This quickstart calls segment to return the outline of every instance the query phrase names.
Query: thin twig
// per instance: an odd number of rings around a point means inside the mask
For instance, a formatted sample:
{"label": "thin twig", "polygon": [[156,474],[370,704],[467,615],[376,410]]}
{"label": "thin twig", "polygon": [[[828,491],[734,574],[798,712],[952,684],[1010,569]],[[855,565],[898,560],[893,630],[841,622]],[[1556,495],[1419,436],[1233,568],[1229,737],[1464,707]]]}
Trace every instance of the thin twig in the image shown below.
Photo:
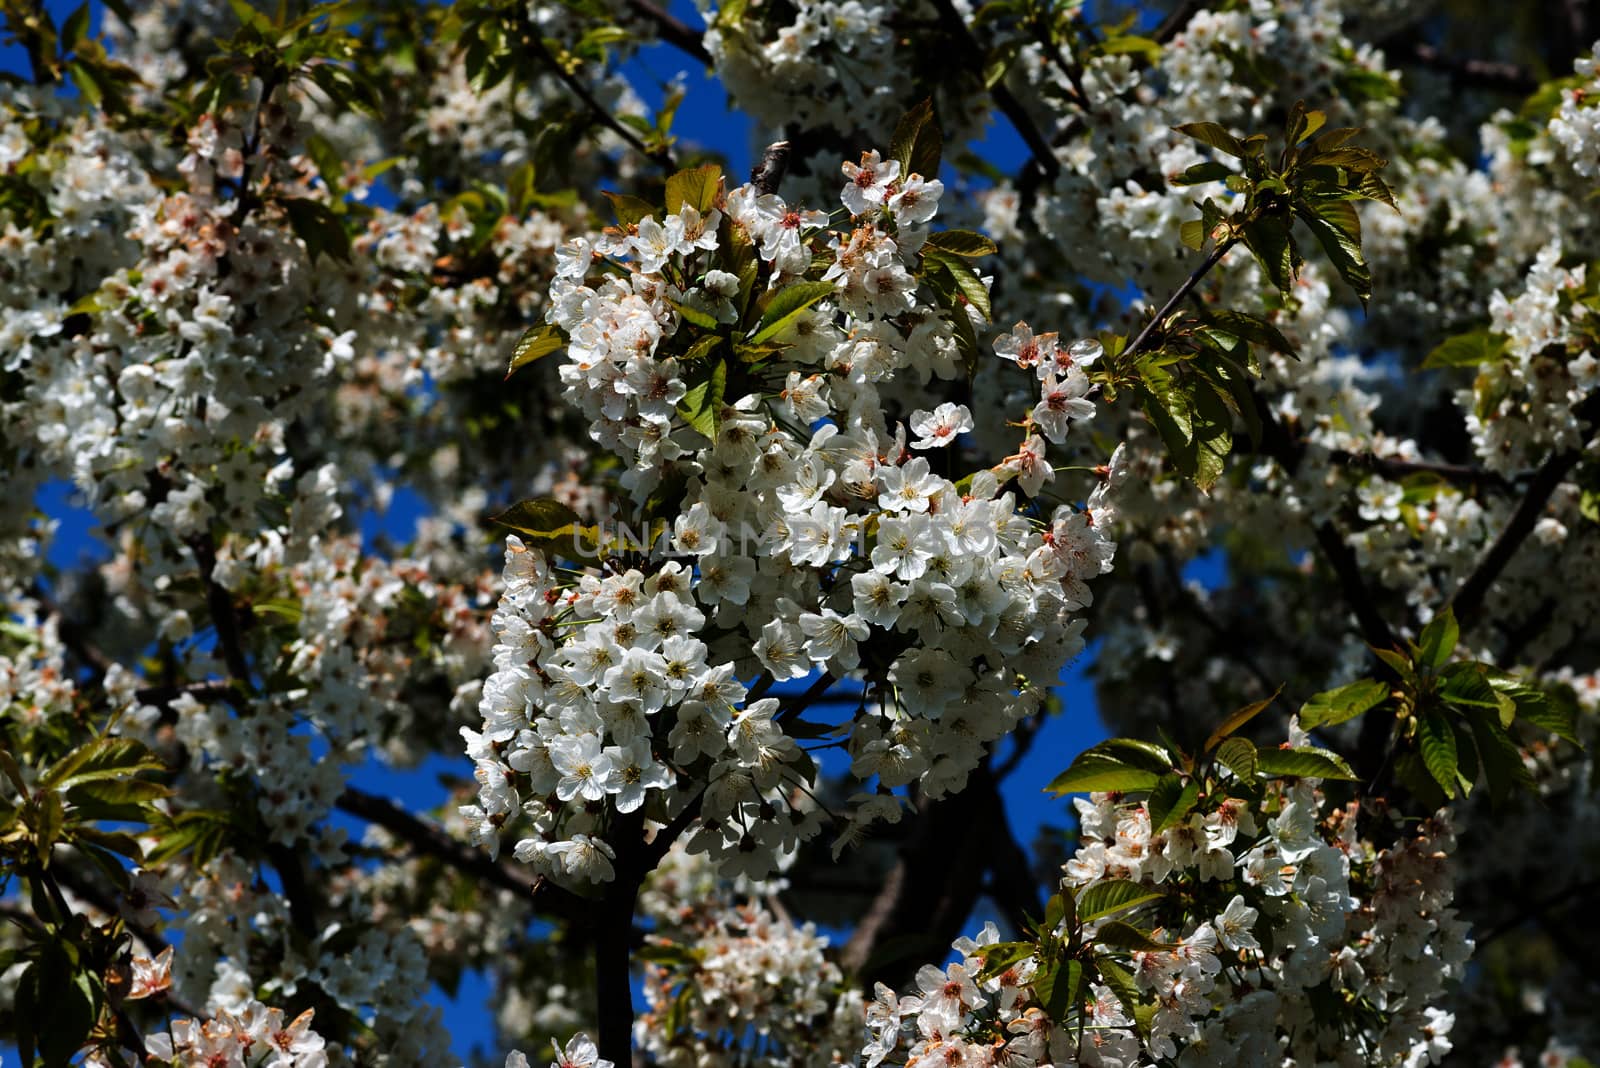
{"label": "thin twig", "polygon": [[1168,299],[1162,307],[1121,354],[1121,358],[1126,359],[1138,353],[1159,327],[1205,276],[1212,269],[1219,264],[1233,245],[1233,239],[1218,242],[1213,250]]}
{"label": "thin twig", "polygon": [[535,28],[530,27],[521,40],[541,57],[558,79],[583,102],[599,123],[615,134],[640,154],[662,166],[669,168],[676,166],[670,149],[663,147],[652,150],[631,130],[612,115],[598,100],[584,83],[565,68],[551,52]]}

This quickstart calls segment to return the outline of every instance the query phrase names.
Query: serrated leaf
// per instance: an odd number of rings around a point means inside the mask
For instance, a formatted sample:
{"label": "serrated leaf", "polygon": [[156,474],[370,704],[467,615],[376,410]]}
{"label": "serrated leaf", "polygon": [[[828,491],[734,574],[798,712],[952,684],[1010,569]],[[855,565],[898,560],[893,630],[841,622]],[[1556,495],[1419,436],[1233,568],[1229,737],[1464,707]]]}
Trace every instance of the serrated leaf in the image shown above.
{"label": "serrated leaf", "polygon": [[1449,722],[1438,709],[1429,709],[1418,721],[1418,738],[1419,750],[1425,767],[1447,798],[1455,798],[1458,765],[1456,739]]}
{"label": "serrated leaf", "polygon": [[1217,160],[1209,160],[1193,165],[1171,180],[1170,184],[1177,186],[1185,186],[1217,181],[1224,181],[1235,176],[1235,172]]}
{"label": "serrated leaf", "polygon": [[1470,725],[1480,764],[1489,789],[1492,805],[1497,810],[1507,801],[1514,789],[1532,789],[1533,780],[1523,760],[1520,750],[1496,715],[1488,709],[1474,708],[1463,709],[1463,714]]}
{"label": "serrated leaf", "polygon": [[1170,753],[1160,745],[1136,739],[1124,738],[1111,738],[1098,743],[1085,751],[1086,755],[1102,756],[1160,774],[1172,770],[1175,766]]}
{"label": "serrated leaf", "polygon": [[1044,789],[1057,795],[1079,792],[1129,792],[1151,789],[1159,778],[1156,773],[1105,757],[1085,754],[1077,758],[1068,769],[1057,775]]}
{"label": "serrated leaf", "polygon": [[583,525],[580,517],[568,506],[551,498],[539,498],[520,501],[492,518],[490,522],[517,532],[527,546],[554,549],[568,547],[581,555],[584,544],[591,544],[595,539],[595,529]]}
{"label": "serrated leaf", "polygon": [[638,197],[602,190],[602,194],[610,201],[617,224],[625,229],[636,226],[639,221],[653,216],[657,210],[653,204]]}
{"label": "serrated leaf", "polygon": [[1292,345],[1276,326],[1261,317],[1230,309],[1213,309],[1208,311],[1203,331],[1243,340],[1265,347],[1272,351],[1297,359],[1298,355]]}
{"label": "serrated leaf", "polygon": [[998,248],[994,241],[984,235],[969,230],[946,230],[930,233],[925,240],[924,248],[933,248],[946,253],[966,258],[977,258],[997,253]]}
{"label": "serrated leaf", "polygon": [[1272,695],[1265,699],[1245,705],[1232,713],[1208,736],[1202,751],[1209,752],[1220,742],[1240,729],[1262,711],[1271,705],[1282,691],[1281,685]]}
{"label": "serrated leaf", "polygon": [[505,378],[509,379],[520,368],[562,348],[566,340],[555,327],[546,325],[529,328],[519,339],[509,363]]}
{"label": "serrated leaf", "polygon": [[292,230],[305,245],[308,257],[314,261],[321,254],[346,262],[350,259],[350,238],[338,216],[325,203],[301,197],[280,200],[289,219]]}
{"label": "serrated leaf", "polygon": [[1383,702],[1389,696],[1389,687],[1380,681],[1364,679],[1334,689],[1316,694],[1301,707],[1299,714],[1301,727],[1307,730],[1340,724],[1363,714]]}
{"label": "serrated leaf", "polygon": [[1241,236],[1270,282],[1281,292],[1288,293],[1292,288],[1301,262],[1301,257],[1286,225],[1279,219],[1260,219],[1245,224],[1241,229]]}
{"label": "serrated leaf", "polygon": [[684,320],[704,330],[716,330],[720,325],[714,315],[707,311],[682,301],[668,298],[667,302],[680,314]]}
{"label": "serrated leaf", "polygon": [[1474,367],[1501,358],[1506,350],[1507,340],[1504,336],[1490,332],[1486,327],[1450,337],[1432,349],[1425,358],[1421,367],[1427,369],[1450,367]]}
{"label": "serrated leaf", "polygon": [[[1095,964],[1106,986],[1111,989],[1118,999],[1126,1015],[1137,1023],[1140,1006],[1138,986],[1131,973],[1110,956],[1100,955],[1095,957]],[[1140,1025],[1140,1033],[1144,1034],[1146,1029]]]}
{"label": "serrated leaf", "polygon": [[1057,962],[1051,962],[1039,968],[1030,984],[1049,1017],[1059,1025],[1064,1024],[1080,1000],[1084,977],[1082,963],[1076,959]]}
{"label": "serrated leaf", "polygon": [[890,144],[890,156],[899,161],[902,178],[916,173],[930,180],[938,176],[943,145],[943,137],[935,114],[932,99],[928,98],[915,105],[898,122]]}
{"label": "serrated leaf", "polygon": [[1419,638],[1419,648],[1418,663],[1436,670],[1448,664],[1459,640],[1459,627],[1451,607],[1447,606],[1444,611],[1435,616],[1423,630]]}
{"label": "serrated leaf", "polygon": [[1234,157],[1243,158],[1246,154],[1244,144],[1224,127],[1217,123],[1208,121],[1178,125],[1172,128],[1200,142]]}
{"label": "serrated leaf", "polygon": [[[725,359],[709,364],[696,364],[696,372],[686,380],[690,383],[684,396],[677,405],[677,411],[689,426],[710,439],[715,439],[720,423],[722,409],[727,401],[725,397],[727,368]],[[697,370],[702,367],[708,368],[702,373]]]}
{"label": "serrated leaf", "polygon": [[1241,780],[1249,780],[1254,778],[1258,767],[1256,746],[1246,738],[1234,737],[1221,742],[1215,753],[1217,761],[1230,770]]}
{"label": "serrated leaf", "polygon": [[1080,893],[1077,899],[1078,923],[1087,923],[1165,897],[1164,889],[1126,880],[1111,880],[1096,883]]}
{"label": "serrated leaf", "polygon": [[1034,955],[1038,948],[1031,942],[1012,941],[993,944],[977,948],[977,955],[985,962],[980,972],[980,978],[989,978],[1002,974],[1008,969]]}
{"label": "serrated leaf", "polygon": [[954,284],[964,299],[979,311],[985,321],[992,319],[992,312],[989,293],[978,272],[960,257],[942,251],[936,248],[929,248],[925,246],[922,253],[925,266],[930,264],[944,271]]}
{"label": "serrated leaf", "polygon": [[1180,240],[1187,247],[1198,252],[1204,248],[1207,232],[1203,220],[1196,219],[1183,222],[1180,227]]}
{"label": "serrated leaf", "polygon": [[1271,777],[1317,778],[1356,781],[1357,777],[1343,758],[1327,750],[1310,747],[1288,749],[1274,748],[1257,750],[1258,774]]}
{"label": "serrated leaf", "polygon": [[1339,274],[1360,299],[1364,308],[1371,295],[1371,276],[1362,254],[1359,216],[1353,204],[1343,200],[1324,200],[1306,204],[1296,204],[1296,214],[1312,233]]}
{"label": "serrated leaf", "polygon": [[685,206],[692,207],[703,216],[714,208],[722,176],[721,168],[713,163],[680,171],[667,178],[665,189],[666,210],[669,215],[675,215]]}
{"label": "serrated leaf", "polygon": [[1139,952],[1172,952],[1175,946],[1155,941],[1150,935],[1126,922],[1113,920],[1102,925],[1094,937],[1094,942],[1099,945]]}
{"label": "serrated leaf", "polygon": [[771,296],[763,309],[756,332],[749,340],[751,344],[760,344],[770,340],[796,323],[809,308],[834,294],[835,290],[833,283],[821,281],[802,281],[783,287]]}
{"label": "serrated leaf", "polygon": [[48,787],[67,789],[79,783],[125,776],[148,770],[165,770],[165,766],[152,750],[136,739],[106,736],[94,739],[77,747],[62,757],[41,776],[41,784]]}
{"label": "serrated leaf", "polygon": [[1184,782],[1178,775],[1168,775],[1158,781],[1146,803],[1153,833],[1160,833],[1178,824],[1192,812],[1198,800],[1200,792],[1200,782],[1194,777]]}

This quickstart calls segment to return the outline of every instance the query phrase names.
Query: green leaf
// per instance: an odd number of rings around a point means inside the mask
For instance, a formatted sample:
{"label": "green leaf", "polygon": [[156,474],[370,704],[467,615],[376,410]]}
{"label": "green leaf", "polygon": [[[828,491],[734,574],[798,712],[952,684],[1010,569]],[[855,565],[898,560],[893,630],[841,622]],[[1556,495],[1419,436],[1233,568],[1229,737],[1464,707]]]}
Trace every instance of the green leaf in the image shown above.
{"label": "green leaf", "polygon": [[1218,747],[1215,754],[1217,761],[1230,770],[1241,780],[1252,780],[1256,774],[1258,765],[1256,746],[1246,738],[1234,737],[1226,740]]}
{"label": "green leaf", "polygon": [[1383,702],[1389,696],[1389,687],[1380,681],[1363,679],[1335,689],[1316,694],[1301,707],[1299,717],[1302,728],[1307,730],[1340,724],[1363,714]]}
{"label": "green leaf", "polygon": [[966,301],[978,310],[986,321],[993,317],[989,293],[978,272],[961,258],[938,249],[925,247],[922,252],[925,267],[930,264],[946,273]]}
{"label": "green leaf", "polygon": [[1265,699],[1244,706],[1230,714],[1208,737],[1203,747],[1203,752],[1209,752],[1220,742],[1240,729],[1262,711],[1272,704],[1282,691],[1281,685],[1272,695]]}
{"label": "green leaf", "polygon": [[562,348],[566,344],[565,339],[555,327],[546,325],[529,328],[523,333],[515,348],[505,376],[507,380],[520,368]]}
{"label": "green leaf", "polygon": [[1099,945],[1139,952],[1172,952],[1175,946],[1155,941],[1145,932],[1126,922],[1113,920],[1102,925],[1094,937],[1094,941]]}
{"label": "green leaf", "polygon": [[727,367],[725,359],[711,363],[703,362],[695,365],[686,381],[691,383],[677,406],[678,411],[688,425],[709,439],[715,439],[721,421],[721,411],[726,402],[725,396]]}
{"label": "green leaf", "polygon": [[289,219],[291,228],[304,244],[308,255],[313,261],[321,254],[346,262],[350,259],[350,239],[338,216],[324,203],[304,197],[295,197],[279,200]]}
{"label": "green leaf", "polygon": [[1212,309],[1207,312],[1205,325],[1201,328],[1202,332],[1215,336],[1247,341],[1292,358],[1298,358],[1296,351],[1286,337],[1271,323],[1261,317],[1230,309]]}
{"label": "green leaf", "polygon": [[1516,789],[1532,790],[1533,780],[1524,763],[1520,750],[1496,714],[1484,708],[1470,707],[1463,710],[1463,714],[1470,724],[1480,763],[1488,786],[1493,807],[1498,810]]}
{"label": "green leaf", "polygon": [[[1133,976],[1118,962],[1109,956],[1101,955],[1095,957],[1095,964],[1106,986],[1112,990],[1119,1000],[1126,1015],[1137,1023],[1139,1019],[1138,1012],[1140,1007],[1139,990]],[[1141,1035],[1148,1029],[1138,1025]]]}
{"label": "green leaf", "polygon": [[1162,380],[1152,371],[1146,375],[1143,409],[1162,438],[1174,467],[1203,491],[1210,489],[1220,475],[1232,446],[1232,416],[1226,405],[1207,383],[1196,381],[1177,383]]}
{"label": "green leaf", "polygon": [[1424,766],[1448,798],[1455,798],[1458,765],[1456,739],[1450,723],[1438,709],[1428,709],[1418,721],[1418,743]]}
{"label": "green leaf", "polygon": [[1235,172],[1217,160],[1209,160],[1192,165],[1169,183],[1176,186],[1185,186],[1217,181],[1224,181],[1234,176]]}
{"label": "green leaf", "polygon": [[761,315],[756,332],[750,339],[750,343],[757,344],[767,342],[797,322],[808,309],[820,301],[831,296],[835,291],[833,283],[820,281],[802,281],[783,287],[769,297]]}
{"label": "green leaf", "polygon": [[1343,200],[1325,200],[1296,204],[1296,214],[1312,233],[1340,275],[1357,295],[1364,308],[1371,295],[1371,276],[1362,254],[1359,216],[1353,204]]}
{"label": "green leaf", "polygon": [[587,535],[592,542],[593,530],[582,525],[581,518],[568,506],[552,498],[524,499],[492,518],[491,522],[517,532],[529,547],[558,548],[565,545],[578,549],[582,544],[580,540]]}
{"label": "green leaf", "polygon": [[1207,231],[1203,220],[1196,219],[1183,222],[1180,227],[1180,240],[1187,247],[1195,251],[1203,250],[1205,244]]}
{"label": "green leaf", "polygon": [[717,320],[710,312],[678,300],[668,298],[668,303],[689,323],[706,330],[716,330],[720,325]]}
{"label": "green leaf", "polygon": [[74,830],[73,835],[76,839],[122,855],[141,864],[144,858],[142,848],[137,838],[125,832],[105,831],[90,827],[80,826]]}
{"label": "green leaf", "polygon": [[85,810],[94,802],[110,805],[123,805],[143,803],[171,795],[171,789],[161,783],[146,779],[129,777],[120,779],[91,781],[76,784],[67,791],[68,800],[79,810]]}
{"label": "green leaf", "polygon": [[1174,768],[1174,762],[1169,752],[1160,745],[1136,739],[1122,738],[1112,738],[1098,743],[1086,751],[1086,755],[1102,756],[1162,775]]}
{"label": "green leaf", "polygon": [[1173,129],[1200,142],[1234,157],[1243,158],[1246,154],[1244,144],[1220,124],[1210,121],[1177,125]]}
{"label": "green leaf", "polygon": [[128,776],[146,770],[165,770],[165,766],[152,750],[136,739],[106,736],[94,739],[77,747],[58,760],[41,778],[41,785],[66,790],[79,783]]}
{"label": "green leaf", "polygon": [[1063,1025],[1081,999],[1081,989],[1084,985],[1083,964],[1076,959],[1059,962],[1050,962],[1039,969],[1031,983],[1034,991],[1049,1017],[1059,1025]]}
{"label": "green leaf", "polygon": [[1165,897],[1165,892],[1162,888],[1154,887],[1131,881],[1121,879],[1098,882],[1085,890],[1077,897],[1078,923],[1087,923]]}
{"label": "green leaf", "polygon": [[946,230],[930,233],[925,240],[924,248],[933,248],[952,255],[968,258],[978,258],[996,253],[998,248],[994,241],[983,235],[969,230]]}
{"label": "green leaf", "polygon": [[1045,787],[1046,791],[1059,795],[1078,792],[1131,792],[1151,789],[1159,779],[1157,773],[1104,756],[1085,753],[1076,758],[1068,769],[1057,776]]}
{"label": "green leaf", "polygon": [[607,191],[601,193],[610,201],[618,225],[625,229],[635,226],[643,219],[651,217],[657,212],[655,206],[649,202],[634,196]]}
{"label": "green leaf", "polygon": [[943,137],[934,112],[933,103],[930,97],[917,104],[899,120],[890,144],[890,156],[899,161],[902,178],[916,173],[929,179],[938,177],[943,144]]}
{"label": "green leaf", "polygon": [[1013,966],[1033,956],[1037,951],[1037,947],[1031,942],[1012,941],[993,944],[978,948],[977,953],[984,961],[984,965],[980,972],[980,978],[990,978],[1001,974]]}
{"label": "green leaf", "polygon": [[1502,358],[1508,341],[1504,336],[1492,333],[1485,327],[1448,338],[1429,352],[1421,365],[1423,369],[1476,366]]}
{"label": "green leaf", "polygon": [[1288,293],[1292,288],[1302,259],[1285,223],[1279,219],[1269,218],[1249,222],[1241,228],[1242,238],[1270,282],[1282,293]]}
{"label": "green leaf", "polygon": [[705,359],[723,343],[725,339],[718,335],[708,335],[701,338],[678,358],[682,361],[689,362]]}
{"label": "green leaf", "polygon": [[1290,749],[1274,748],[1257,750],[1258,773],[1270,777],[1320,778],[1356,781],[1357,777],[1343,758],[1327,750],[1311,747]]}
{"label": "green leaf", "polygon": [[1448,664],[1458,642],[1459,628],[1451,607],[1447,606],[1443,612],[1438,614],[1423,630],[1419,639],[1418,664],[1437,670]]}
{"label": "green leaf", "polygon": [[1200,788],[1198,780],[1192,778],[1185,782],[1176,772],[1161,777],[1152,789],[1146,805],[1153,832],[1159,833],[1178,823],[1194,809],[1198,799]]}
{"label": "green leaf", "polygon": [[34,815],[33,824],[35,849],[41,866],[48,867],[52,848],[60,839],[65,823],[65,813],[61,794],[54,790],[44,790],[34,804]]}
{"label": "green leaf", "polygon": [[691,207],[704,216],[714,207],[722,176],[721,167],[713,163],[683,170],[672,175],[666,180],[665,195],[666,210],[669,215],[676,215],[684,205]]}

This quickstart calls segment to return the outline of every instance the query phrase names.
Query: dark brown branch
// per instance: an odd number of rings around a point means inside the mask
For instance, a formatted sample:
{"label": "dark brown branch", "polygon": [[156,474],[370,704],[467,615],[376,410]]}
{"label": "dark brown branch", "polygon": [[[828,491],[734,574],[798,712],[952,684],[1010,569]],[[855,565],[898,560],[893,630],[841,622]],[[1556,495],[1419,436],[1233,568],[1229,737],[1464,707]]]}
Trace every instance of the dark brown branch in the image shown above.
{"label": "dark brown branch", "polygon": [[[1034,124],[1021,103],[1000,81],[990,89],[990,95],[998,108],[1013,126],[1032,152],[1034,164],[1047,178],[1054,179],[1060,174],[1060,165],[1048,142]],[[982,78],[983,72],[983,50],[951,0],[932,0],[942,22],[959,47],[961,63]]]}
{"label": "dark brown branch", "polygon": [[1151,34],[1151,39],[1159,43],[1164,44],[1171,40],[1185,28],[1194,15],[1207,6],[1202,0],[1180,0]]}
{"label": "dark brown branch", "polygon": [[[1458,588],[1451,601],[1457,620],[1464,631],[1478,621],[1489,589],[1499,577],[1536,525],[1552,495],[1582,457],[1582,448],[1562,451],[1551,456],[1535,473],[1511,518],[1470,575]],[[1581,426],[1600,416],[1600,394],[1595,394],[1573,411]]]}
{"label": "dark brown branch", "polygon": [[1218,243],[1209,255],[1171,295],[1162,307],[1146,325],[1118,358],[1128,359],[1137,354],[1155,333],[1159,327],[1209,272],[1220,263],[1232,246],[1232,239]]}
{"label": "dark brown branch", "polygon": [[384,828],[409,847],[414,853],[438,860],[466,876],[511,892],[520,898],[531,901],[538,911],[567,919],[582,917],[587,904],[582,899],[510,864],[493,860],[484,852],[460,842],[436,825],[426,822],[392,802],[348,786],[336,803],[339,809]]}
{"label": "dark brown branch", "polygon": [[780,140],[767,146],[760,161],[753,167],[750,176],[751,183],[761,194],[776,194],[787,167],[792,146],[789,140]]}
{"label": "dark brown branch", "polygon": [[1426,41],[1414,40],[1407,42],[1386,42],[1381,45],[1385,52],[1401,63],[1408,62],[1447,75],[1453,85],[1523,96],[1530,94],[1538,88],[1540,81],[1524,68],[1515,64],[1481,59],[1452,57]]}
{"label": "dark brown branch", "polygon": [[637,14],[654,24],[662,40],[699,61],[706,66],[712,66],[713,59],[702,43],[702,35],[650,0],[629,0],[629,7]]}
{"label": "dark brown branch", "polygon": [[216,562],[216,550],[211,538],[208,534],[191,540],[189,544],[198,564],[201,579],[205,586],[207,607],[216,633],[218,650],[234,681],[241,685],[249,686],[250,668],[243,650],[238,618],[231,594],[212,578]]}
{"label": "dark brown branch", "polygon": [[1509,490],[1512,485],[1512,480],[1497,472],[1471,466],[1427,461],[1412,461],[1389,457],[1381,457],[1371,453],[1352,453],[1337,449],[1328,455],[1332,463],[1354,469],[1372,472],[1395,480],[1411,474],[1423,473],[1437,475],[1454,484]]}

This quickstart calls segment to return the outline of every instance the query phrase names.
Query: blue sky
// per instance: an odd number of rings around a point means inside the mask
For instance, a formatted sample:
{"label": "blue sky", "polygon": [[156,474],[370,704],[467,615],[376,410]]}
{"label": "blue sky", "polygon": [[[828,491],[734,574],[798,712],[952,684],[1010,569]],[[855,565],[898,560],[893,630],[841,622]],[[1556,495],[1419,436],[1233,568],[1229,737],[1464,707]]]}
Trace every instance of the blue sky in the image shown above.
{"label": "blue sky", "polygon": [[[1063,673],[1060,690],[1066,712],[1050,720],[1027,755],[1003,786],[1014,834],[1025,845],[1032,842],[1041,825],[1066,825],[1066,803],[1041,792],[1043,786],[1083,749],[1104,737],[1087,672],[1093,653],[1083,655]],[[728,156],[731,176],[742,177],[751,165],[751,122],[729,109],[722,88],[671,46],[657,45],[642,49],[626,67],[647,105],[657,106],[665,86],[683,70],[688,91],[674,129],[682,139],[716,148]],[[365,790],[399,799],[413,809],[425,809],[443,802],[447,793],[439,783],[440,774],[470,777],[472,767],[462,754],[440,754],[412,772],[398,772],[373,764],[354,769],[351,781]],[[61,523],[49,558],[63,568],[106,554],[91,515],[74,503],[70,486],[58,483],[45,486],[34,503],[41,512]],[[458,1054],[465,1057],[474,1046],[487,1049],[493,1044],[487,1005],[490,991],[481,976],[468,976],[453,1000],[436,991],[432,999],[443,1008]],[[401,542],[408,540],[417,512],[413,498],[401,492],[389,514],[363,516],[363,531],[369,538],[384,533]],[[1015,132],[1001,123],[973,148],[1005,170],[1015,170],[1026,152]],[[22,71],[26,64],[19,48],[0,48],[0,70]],[[692,26],[701,23],[692,3],[671,3],[672,11]],[[59,21],[77,5],[52,1],[47,6]],[[361,833],[361,822],[341,815],[334,817],[356,837]],[[96,26],[101,13],[96,3]]]}

